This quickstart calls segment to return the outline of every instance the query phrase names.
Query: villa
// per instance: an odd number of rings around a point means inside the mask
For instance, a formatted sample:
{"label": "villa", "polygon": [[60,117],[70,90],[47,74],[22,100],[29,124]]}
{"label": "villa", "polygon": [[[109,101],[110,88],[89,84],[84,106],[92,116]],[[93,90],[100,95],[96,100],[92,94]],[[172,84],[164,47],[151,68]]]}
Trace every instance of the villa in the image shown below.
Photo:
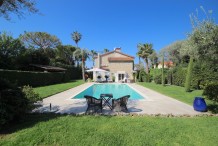
{"label": "villa", "polygon": [[[164,63],[164,68],[172,68],[174,65],[175,64],[171,61],[167,61],[165,62]],[[161,69],[162,67],[162,62],[159,62],[157,66],[158,67],[154,66],[154,68],[156,68]]]}
{"label": "villa", "polygon": [[115,82],[123,81],[123,80],[127,79],[128,81],[133,80],[133,75],[134,61],[134,57],[123,53],[121,52],[121,48],[115,48],[114,51],[108,52],[104,54],[97,54],[99,55],[95,57],[95,68],[98,68],[106,70],[110,72],[109,75],[110,79],[112,79],[112,77],[115,77]]}

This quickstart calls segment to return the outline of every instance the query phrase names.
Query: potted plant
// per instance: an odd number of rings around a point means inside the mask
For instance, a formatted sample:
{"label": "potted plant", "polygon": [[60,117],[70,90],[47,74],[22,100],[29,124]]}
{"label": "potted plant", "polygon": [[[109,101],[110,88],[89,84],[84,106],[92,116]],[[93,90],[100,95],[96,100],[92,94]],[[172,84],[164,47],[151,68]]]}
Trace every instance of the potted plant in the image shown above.
{"label": "potted plant", "polygon": [[112,77],[113,82],[115,82],[115,76]]}

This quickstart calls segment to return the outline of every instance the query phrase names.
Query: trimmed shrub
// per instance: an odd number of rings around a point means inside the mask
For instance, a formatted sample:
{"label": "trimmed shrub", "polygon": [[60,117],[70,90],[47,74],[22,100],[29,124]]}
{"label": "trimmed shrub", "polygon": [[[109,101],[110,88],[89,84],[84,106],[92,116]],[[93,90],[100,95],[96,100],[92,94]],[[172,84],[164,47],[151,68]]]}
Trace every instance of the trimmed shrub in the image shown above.
{"label": "trimmed shrub", "polygon": [[[153,78],[153,81],[157,84],[161,84],[162,82],[162,69],[151,69],[150,72],[150,76],[154,77]],[[166,74],[168,71],[168,69],[164,69],[164,73]],[[166,75],[164,80],[166,85],[167,81],[167,77],[166,78]]]}
{"label": "trimmed shrub", "polygon": [[32,102],[35,102],[40,100],[39,94],[34,92],[33,88],[31,86],[27,85],[28,86],[23,86],[22,91],[27,99]]}
{"label": "trimmed shrub", "polygon": [[162,75],[160,74],[156,75],[155,74],[154,81],[156,84],[161,84],[162,82]]}
{"label": "trimmed shrub", "polygon": [[152,80],[152,76],[151,78],[150,74],[146,74],[146,82],[151,82]]}
{"label": "trimmed shrub", "polygon": [[184,87],[186,74],[187,73],[187,69],[183,67],[175,67],[172,71],[172,84],[175,85]]}
{"label": "trimmed shrub", "polygon": [[26,99],[27,97],[29,104],[27,105],[29,105],[28,109],[29,107],[29,110],[31,110],[35,108],[35,107],[34,103],[41,100],[40,96],[38,95],[40,94],[35,93],[32,87],[28,85],[29,86],[23,86],[22,91]]}
{"label": "trimmed shrub", "polygon": [[206,96],[207,99],[212,100],[215,102],[218,102],[218,83],[211,83],[209,84],[205,87],[205,88],[203,92],[203,95]]}
{"label": "trimmed shrub", "polygon": [[151,78],[150,74],[146,74],[146,73],[143,69],[139,71],[140,72],[136,74],[137,80],[139,82],[151,82],[152,78]]}
{"label": "trimmed shrub", "polygon": [[162,80],[161,80],[163,87],[165,84],[165,79],[164,66],[164,56],[163,54],[162,61],[162,70],[161,68],[162,72]]}
{"label": "trimmed shrub", "polygon": [[144,70],[140,70],[139,75],[138,81],[141,82],[146,82],[146,72]]}
{"label": "trimmed shrub", "polygon": [[[158,74],[160,75],[156,75],[154,79],[154,82],[157,84],[162,84],[162,74]],[[164,80],[164,84],[168,83],[167,82],[167,78],[165,76]]]}
{"label": "trimmed shrub", "polygon": [[0,129],[2,125],[6,124],[11,121],[16,119],[16,121],[20,119],[28,110],[28,105],[29,103],[27,97],[26,99],[24,95],[21,90],[22,89],[17,88],[17,87],[6,80],[4,79],[0,79]]}
{"label": "trimmed shrub", "polygon": [[172,70],[168,70],[167,75],[166,79],[167,77],[167,84],[172,85]]}

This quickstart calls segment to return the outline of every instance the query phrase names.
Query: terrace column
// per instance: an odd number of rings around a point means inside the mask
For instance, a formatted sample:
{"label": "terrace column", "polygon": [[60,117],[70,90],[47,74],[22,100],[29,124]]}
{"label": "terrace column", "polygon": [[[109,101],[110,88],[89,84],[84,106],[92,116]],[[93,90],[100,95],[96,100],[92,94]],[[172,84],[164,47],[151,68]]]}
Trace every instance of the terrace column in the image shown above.
{"label": "terrace column", "polygon": [[102,67],[101,66],[101,65],[100,52],[99,54],[98,52],[98,68]]}

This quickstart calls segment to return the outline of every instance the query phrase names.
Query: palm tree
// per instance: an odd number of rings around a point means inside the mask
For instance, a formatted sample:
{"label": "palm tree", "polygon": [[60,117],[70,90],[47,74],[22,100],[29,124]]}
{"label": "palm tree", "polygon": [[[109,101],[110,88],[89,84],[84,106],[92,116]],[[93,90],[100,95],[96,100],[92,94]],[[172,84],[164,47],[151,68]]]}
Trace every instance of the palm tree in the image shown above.
{"label": "palm tree", "polygon": [[139,43],[137,46],[138,50],[137,54],[140,58],[144,59],[144,60],[146,64],[146,72],[148,75],[149,71],[148,60],[149,54],[150,56],[153,52],[153,48],[152,50],[153,45],[148,43],[143,44]]}
{"label": "palm tree", "polygon": [[[83,60],[86,61],[85,60],[89,59],[89,54],[90,54],[89,50],[85,49],[81,50],[80,48],[77,48],[73,53],[74,56],[76,61],[77,61],[77,66],[79,66],[79,61],[82,61],[82,57],[83,55]],[[85,61],[84,63],[84,67],[85,65]]]}
{"label": "palm tree", "polygon": [[80,48],[77,48],[73,53],[74,59],[77,63],[76,62],[77,65],[75,66],[79,67],[79,63],[82,59],[82,52]]}
{"label": "palm tree", "polygon": [[[78,32],[76,31],[71,34],[72,38],[75,42],[77,46],[77,48],[79,48],[78,45],[79,40],[80,42],[82,35]],[[81,50],[82,58],[82,75],[84,82],[85,80],[85,76],[84,63],[85,60],[83,56],[85,56],[83,54],[83,50]]]}
{"label": "palm tree", "polygon": [[136,54],[139,58],[139,64],[141,64],[141,60],[142,52],[141,48],[138,47],[138,46],[137,44],[138,51]]}
{"label": "palm tree", "polygon": [[92,56],[93,66],[94,68],[94,60],[96,55],[97,57],[97,52],[95,50],[91,50],[90,53],[91,58]]}
{"label": "palm tree", "polygon": [[104,53],[110,52],[109,51],[106,47],[104,50]]}
{"label": "palm tree", "polygon": [[77,46],[78,49],[78,43],[81,39],[82,35],[78,32],[76,31],[71,34],[72,38],[75,42]]}

